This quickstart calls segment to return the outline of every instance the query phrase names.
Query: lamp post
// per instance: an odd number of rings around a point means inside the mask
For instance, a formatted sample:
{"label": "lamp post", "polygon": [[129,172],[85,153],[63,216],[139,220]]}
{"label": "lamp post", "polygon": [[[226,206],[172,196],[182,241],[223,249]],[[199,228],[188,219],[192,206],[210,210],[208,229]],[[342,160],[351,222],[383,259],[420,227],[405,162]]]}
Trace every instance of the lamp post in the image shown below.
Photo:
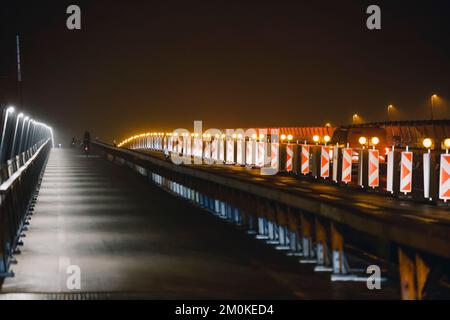
{"label": "lamp post", "polygon": [[394,107],[392,104],[387,107],[387,111],[388,121],[391,121],[391,112]]}
{"label": "lamp post", "polygon": [[434,120],[433,112],[434,106],[434,101],[437,97],[437,95],[435,94],[431,96],[431,120]]}

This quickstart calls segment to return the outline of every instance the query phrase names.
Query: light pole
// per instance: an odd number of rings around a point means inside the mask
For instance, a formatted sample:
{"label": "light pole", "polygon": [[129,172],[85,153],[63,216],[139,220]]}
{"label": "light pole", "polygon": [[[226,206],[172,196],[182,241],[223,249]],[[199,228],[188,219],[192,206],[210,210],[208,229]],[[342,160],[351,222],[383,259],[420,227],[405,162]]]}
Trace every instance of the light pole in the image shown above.
{"label": "light pole", "polygon": [[388,121],[391,121],[391,112],[394,106],[392,104],[388,106],[387,109]]}
{"label": "light pole", "polygon": [[435,94],[431,96],[431,120],[434,120],[433,117],[434,101],[435,98],[436,100],[437,96],[436,94]]}
{"label": "light pole", "polygon": [[16,141],[17,133],[19,125],[21,119],[24,118],[24,114],[22,113],[21,113],[17,116],[16,121],[16,123],[14,133],[10,158],[11,160],[15,155],[16,157]]}

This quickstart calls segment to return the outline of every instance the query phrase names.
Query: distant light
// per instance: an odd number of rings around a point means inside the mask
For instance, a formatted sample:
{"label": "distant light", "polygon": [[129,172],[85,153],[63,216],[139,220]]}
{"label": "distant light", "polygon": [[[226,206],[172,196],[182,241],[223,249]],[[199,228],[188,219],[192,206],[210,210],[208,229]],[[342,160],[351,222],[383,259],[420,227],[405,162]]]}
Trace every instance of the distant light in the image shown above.
{"label": "distant light", "polygon": [[226,137],[226,135],[224,134],[222,134],[222,139],[225,139]]}
{"label": "distant light", "polygon": [[448,138],[444,140],[444,146],[447,148],[445,149],[450,149],[450,138]]}
{"label": "distant light", "polygon": [[367,138],[363,137],[361,137],[359,138],[359,142],[361,145],[365,145],[367,142]]}
{"label": "distant light", "polygon": [[215,136],[216,139],[219,139],[220,137],[219,133],[218,135],[217,133]]}
{"label": "distant light", "polygon": [[22,113],[21,112],[18,116],[18,118],[20,118],[24,117],[24,114]]}
{"label": "distant light", "polygon": [[242,134],[238,134],[238,139],[242,139],[243,138]]}
{"label": "distant light", "polygon": [[331,140],[330,136],[326,135],[325,137],[324,135],[324,141],[327,143],[331,141]]}
{"label": "distant light", "polygon": [[262,140],[266,137],[265,136],[264,134],[260,134],[259,137],[260,140]]}
{"label": "distant light", "polygon": [[423,145],[426,149],[430,149],[432,147],[433,143],[432,139],[429,138],[425,138],[423,141]]}
{"label": "distant light", "polygon": [[320,141],[320,137],[318,135],[314,135],[313,137],[313,141],[317,143]]}
{"label": "distant light", "polygon": [[293,136],[292,135],[288,135],[287,137],[288,141],[289,141],[293,140]]}
{"label": "distant light", "polygon": [[253,134],[252,137],[254,140],[257,139],[257,135],[255,134]]}
{"label": "distant light", "polygon": [[11,106],[7,108],[7,113],[13,113],[15,110],[16,109],[12,106]]}
{"label": "distant light", "polygon": [[232,136],[233,139],[236,139],[237,137],[236,133],[235,135],[234,133]]}
{"label": "distant light", "polygon": [[325,127],[331,127],[332,126],[331,123],[327,123],[326,122]]}
{"label": "distant light", "polygon": [[281,137],[282,142],[283,141],[286,140],[287,136],[286,138],[286,135],[282,134]]}
{"label": "distant light", "polygon": [[372,145],[374,146],[378,145],[380,141],[378,137],[373,137],[371,140]]}

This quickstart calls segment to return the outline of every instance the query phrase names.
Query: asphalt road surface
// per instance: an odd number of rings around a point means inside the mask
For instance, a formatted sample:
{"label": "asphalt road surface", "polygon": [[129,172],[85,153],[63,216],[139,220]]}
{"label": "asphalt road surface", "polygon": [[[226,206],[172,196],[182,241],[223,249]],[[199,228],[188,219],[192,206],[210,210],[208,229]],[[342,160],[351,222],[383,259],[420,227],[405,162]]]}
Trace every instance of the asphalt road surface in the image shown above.
{"label": "asphalt road surface", "polygon": [[[369,291],[364,282],[354,283],[331,282],[329,273],[314,273],[312,265],[300,265],[295,257],[289,257],[247,234],[242,230],[181,199],[174,196],[155,186],[124,167],[120,167],[95,156],[86,157],[77,149],[53,149],[44,176],[33,218],[16,265],[12,268],[16,276],[5,280],[0,291],[3,298],[39,298],[78,293],[93,297],[167,299],[400,299],[398,288],[386,287],[379,291]],[[81,290],[71,290],[67,288],[68,266],[78,266],[81,271]]]}

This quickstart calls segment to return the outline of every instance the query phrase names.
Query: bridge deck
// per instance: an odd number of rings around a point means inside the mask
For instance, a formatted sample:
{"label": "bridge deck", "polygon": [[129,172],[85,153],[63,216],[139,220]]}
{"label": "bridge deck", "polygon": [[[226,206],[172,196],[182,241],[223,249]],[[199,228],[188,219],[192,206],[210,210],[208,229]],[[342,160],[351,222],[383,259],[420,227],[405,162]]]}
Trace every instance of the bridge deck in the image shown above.
{"label": "bridge deck", "polygon": [[298,264],[294,258],[287,257],[266,245],[251,238],[242,231],[144,181],[134,174],[96,157],[86,158],[76,150],[64,149],[54,149],[51,153],[40,191],[34,215],[17,263],[13,268],[16,276],[5,280],[1,288],[1,294],[48,293],[63,293],[72,292],[66,288],[67,265],[78,265],[81,269],[81,291],[123,295],[130,294],[134,297],[155,298],[382,298],[399,298],[398,289],[387,288],[377,292],[367,290],[364,283],[330,283],[328,274],[313,273],[312,267]]}

